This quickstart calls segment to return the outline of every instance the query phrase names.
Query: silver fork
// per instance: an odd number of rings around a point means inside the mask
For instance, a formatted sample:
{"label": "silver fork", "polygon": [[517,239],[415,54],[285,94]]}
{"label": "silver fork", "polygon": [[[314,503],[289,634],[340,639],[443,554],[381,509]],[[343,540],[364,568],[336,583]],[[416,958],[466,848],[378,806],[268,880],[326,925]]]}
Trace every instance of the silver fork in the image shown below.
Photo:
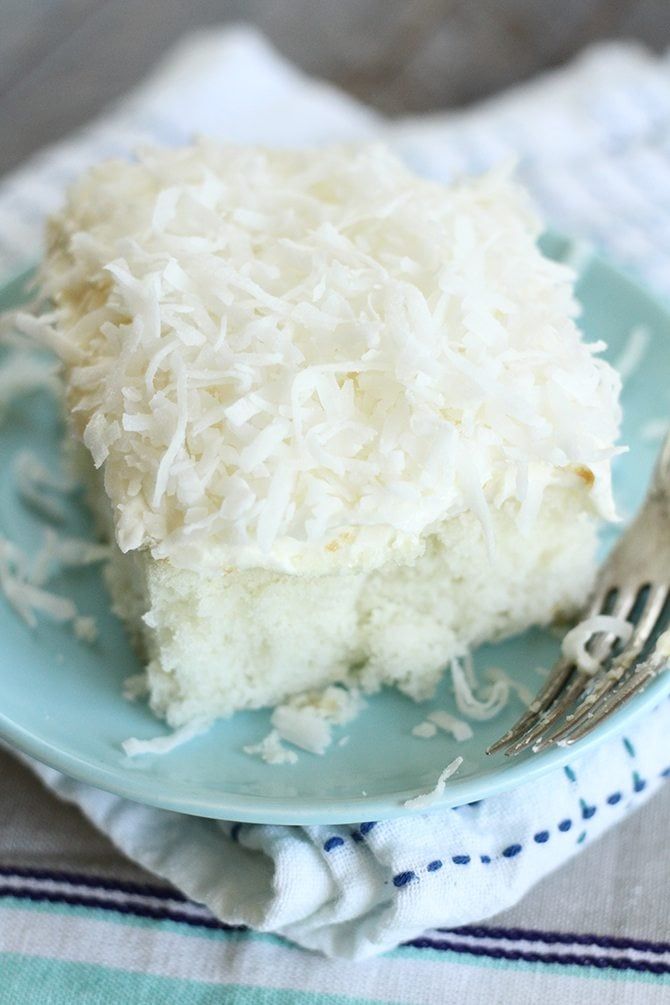
{"label": "silver fork", "polygon": [[581,739],[632,697],[643,690],[668,665],[670,653],[654,650],[642,660],[648,645],[661,626],[670,594],[670,437],[668,433],[660,451],[646,498],[635,519],[619,540],[598,573],[591,599],[582,615],[583,619],[599,614],[608,614],[631,622],[634,627],[629,641],[620,652],[615,653],[617,636],[606,632],[594,635],[588,645],[589,652],[599,664],[595,673],[581,672],[572,661],[564,657],[555,664],[546,682],[526,712],[510,730],[486,751],[491,754],[504,748],[510,757],[530,747],[536,753],[552,744],[569,745]]}

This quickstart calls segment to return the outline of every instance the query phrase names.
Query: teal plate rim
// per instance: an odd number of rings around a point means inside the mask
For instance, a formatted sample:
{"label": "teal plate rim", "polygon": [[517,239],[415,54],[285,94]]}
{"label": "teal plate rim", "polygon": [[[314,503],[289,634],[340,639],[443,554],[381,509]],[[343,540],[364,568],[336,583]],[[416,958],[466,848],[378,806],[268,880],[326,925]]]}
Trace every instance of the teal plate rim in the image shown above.
{"label": "teal plate rim", "polygon": [[[487,776],[485,781],[450,779],[443,795],[430,805],[414,810],[402,807],[402,802],[419,794],[417,787],[393,794],[393,803],[388,796],[376,797],[363,796],[347,800],[313,799],[306,806],[282,799],[271,801],[238,794],[220,794],[216,799],[172,797],[147,789],[145,778],[136,779],[133,772],[120,779],[119,773],[67,753],[0,714],[0,736],[23,753],[75,779],[124,798],[160,809],[207,818],[237,822],[299,826],[356,824],[362,821],[391,819],[410,814],[452,809],[494,796],[536,779],[565,766],[619,734],[670,695],[670,673],[664,672],[647,690],[586,737],[570,747],[553,747],[525,759],[506,760],[498,771]],[[439,773],[445,765],[436,763],[436,781]]]}
{"label": "teal plate rim", "polygon": [[[168,810],[204,817],[242,822],[298,825],[343,824],[397,817],[412,812],[401,805],[404,801],[431,787],[419,782],[415,786],[379,795],[353,795],[347,798],[329,796],[297,797],[258,795],[221,790],[207,796],[200,791],[190,797],[183,789],[173,792],[163,789],[161,778],[125,765],[119,759],[105,763],[67,749],[0,710],[0,737],[20,751],[73,778],[130,800]],[[609,738],[619,734],[670,694],[670,673],[665,672],[644,692],[586,737],[570,747],[554,747],[540,753],[512,760],[498,756],[496,766],[484,774],[468,778],[452,777],[440,798],[421,812],[434,812],[481,800],[534,780],[594,750]],[[670,311],[640,284],[594,253],[589,262],[598,264],[626,295],[650,303],[670,330]],[[552,257],[563,257],[571,242],[555,234],[547,237],[546,244]],[[2,287],[3,300],[16,299],[29,271],[12,279]],[[436,757],[434,782],[447,761]],[[322,770],[328,771],[328,752],[321,761]],[[179,757],[179,749],[161,759]],[[204,737],[191,740],[189,746],[198,744]],[[157,719],[155,733],[160,733],[160,724]],[[269,773],[278,769],[264,766]],[[450,755],[455,757],[459,751],[455,748]]]}

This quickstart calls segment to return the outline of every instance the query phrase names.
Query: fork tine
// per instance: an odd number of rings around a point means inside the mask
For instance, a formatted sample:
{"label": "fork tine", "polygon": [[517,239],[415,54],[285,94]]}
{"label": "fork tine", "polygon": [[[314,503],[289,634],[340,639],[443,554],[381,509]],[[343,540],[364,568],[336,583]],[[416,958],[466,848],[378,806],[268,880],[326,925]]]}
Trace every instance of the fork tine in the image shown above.
{"label": "fork tine", "polygon": [[626,681],[614,690],[608,692],[595,711],[572,730],[566,738],[556,741],[562,745],[570,745],[585,736],[637,693],[641,693],[668,665],[668,656],[653,653],[648,659],[644,661]]}
{"label": "fork tine", "polygon": [[517,754],[531,745],[534,751],[542,748],[544,735],[579,698],[588,686],[591,676],[576,670],[573,678],[559,696],[555,703],[540,717],[539,721],[511,746],[507,752],[510,756]]}
{"label": "fork tine", "polygon": [[[538,750],[551,743],[572,742],[569,738],[575,730],[579,729],[579,736],[584,735],[597,722],[601,721],[599,705],[616,689],[619,683],[643,651],[655,627],[668,599],[668,590],[663,586],[651,587],[631,638],[628,643],[609,668],[596,679],[595,686],[561,728],[543,739],[542,743],[537,745]],[[586,718],[589,727],[584,731],[579,728]]]}
{"label": "fork tine", "polygon": [[[574,666],[572,662],[562,657],[554,666],[547,680],[528,708],[514,725],[498,740],[487,749],[486,753],[491,754],[509,746],[526,733],[551,706],[557,698],[574,671]],[[599,612],[612,591],[609,587],[598,589],[588,607],[586,617],[590,616]]]}
{"label": "fork tine", "polygon": [[537,720],[554,702],[571,676],[574,668],[572,662],[564,658],[556,664],[547,680],[536,697],[526,711],[509,731],[486,750],[487,754],[492,754],[503,748],[508,746],[527,732]]}
{"label": "fork tine", "polygon": [[[555,696],[555,700],[545,706],[542,711],[534,715],[526,729],[506,744],[508,755],[515,755],[531,745],[534,749],[541,749],[544,744],[544,735],[580,697],[592,682],[593,676],[574,669],[574,664],[569,664],[572,676],[568,678],[561,672],[561,687]],[[619,589],[611,613],[615,616],[625,618],[633,608],[638,593],[637,589]],[[592,654],[599,662],[606,658],[616,638],[612,633],[603,633],[597,637],[592,646]],[[613,590],[609,589],[604,592],[600,605],[595,612],[602,610],[605,601]],[[584,617],[592,616],[593,604]]]}
{"label": "fork tine", "polygon": [[[573,673],[574,665],[570,660],[564,658],[555,663],[549,675],[521,717],[499,740],[486,749],[486,754],[494,754],[513,743],[525,734],[543,713],[552,706],[556,698],[561,692]],[[609,587],[598,589],[589,605],[587,617],[599,612],[612,591]]]}

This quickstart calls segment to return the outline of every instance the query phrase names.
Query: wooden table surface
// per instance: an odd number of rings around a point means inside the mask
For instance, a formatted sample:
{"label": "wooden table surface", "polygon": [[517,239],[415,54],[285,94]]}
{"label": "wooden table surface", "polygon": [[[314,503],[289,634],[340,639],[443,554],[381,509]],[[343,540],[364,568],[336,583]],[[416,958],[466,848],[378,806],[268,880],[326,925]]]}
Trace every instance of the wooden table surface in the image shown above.
{"label": "wooden table surface", "polygon": [[0,175],[22,161],[29,153],[95,115],[105,104],[128,89],[178,37],[189,30],[243,19],[257,24],[283,53],[312,73],[327,77],[391,114],[463,104],[529,76],[544,67],[561,63],[588,43],[600,38],[639,38],[658,51],[670,45],[670,3],[666,0],[343,0],[0,0]]}

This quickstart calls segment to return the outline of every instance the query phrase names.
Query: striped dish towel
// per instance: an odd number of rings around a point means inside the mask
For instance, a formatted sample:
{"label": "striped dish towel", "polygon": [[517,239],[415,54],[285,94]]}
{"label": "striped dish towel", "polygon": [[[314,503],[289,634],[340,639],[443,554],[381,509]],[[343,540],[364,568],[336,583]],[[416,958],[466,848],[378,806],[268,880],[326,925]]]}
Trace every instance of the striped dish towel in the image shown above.
{"label": "striped dish towel", "polygon": [[[476,967],[478,987],[490,989],[480,1001],[536,1000],[491,970],[508,959],[529,963],[544,954],[548,966],[587,967],[662,978],[670,971],[668,947],[606,945],[488,929],[485,938],[473,926],[446,934],[441,929],[472,924],[516,902],[535,883],[648,798],[662,783],[670,763],[670,702],[664,702],[624,740],[612,741],[586,760],[509,793],[460,810],[351,827],[296,828],[217,824],[139,806],[73,781],[33,761],[30,766],[57,795],[74,803],[133,860],[168,880],[205,910],[162,888],[127,890],[77,877],[24,875],[15,868],[10,885],[25,923],[0,928],[5,981],[11,974],[13,1001],[29,1001],[34,979],[20,961],[29,944],[28,929],[46,925],[43,904],[69,904],[68,929],[52,927],[53,974],[63,944],[76,948],[76,964],[84,966],[121,917],[133,933],[111,939],[109,954],[98,953],[99,974],[111,967],[108,987],[123,1001],[164,1001],[163,989],[184,987],[182,1001],[246,1000],[213,996],[204,977],[195,990],[187,988],[195,938],[201,959],[230,959],[232,969],[262,964],[270,994],[250,1001],[441,1001],[435,990],[448,978],[442,958],[427,954],[461,951]],[[87,164],[147,142],[181,143],[199,131],[239,141],[302,143],[381,136],[422,173],[445,179],[460,171],[480,170],[512,153],[520,158],[520,172],[551,220],[597,244],[670,296],[670,117],[670,68],[633,47],[610,46],[593,51],[573,66],[468,112],[388,123],[329,86],[310,81],[277,57],[255,33],[239,29],[189,38],[147,83],[98,122],[36,157],[0,185],[0,272],[17,273],[37,256],[44,214],[58,204],[64,185]],[[374,956],[410,941],[375,966],[378,987],[327,961],[296,956],[282,996],[274,983],[277,934],[328,956],[355,959]],[[138,973],[151,976],[144,999],[132,995]],[[580,981],[579,1000],[595,1000],[595,985]],[[241,924],[265,935],[239,934]],[[71,994],[65,965],[62,986]]]}
{"label": "striped dish towel", "polygon": [[8,950],[0,955],[0,1003],[8,1005],[226,1005],[574,1005],[667,1005],[670,967],[670,943],[639,938],[478,925],[451,929],[433,929],[408,943],[364,963],[331,959],[301,951],[269,933],[251,933],[221,922],[163,885],[17,868],[8,876],[0,872],[0,924]]}

